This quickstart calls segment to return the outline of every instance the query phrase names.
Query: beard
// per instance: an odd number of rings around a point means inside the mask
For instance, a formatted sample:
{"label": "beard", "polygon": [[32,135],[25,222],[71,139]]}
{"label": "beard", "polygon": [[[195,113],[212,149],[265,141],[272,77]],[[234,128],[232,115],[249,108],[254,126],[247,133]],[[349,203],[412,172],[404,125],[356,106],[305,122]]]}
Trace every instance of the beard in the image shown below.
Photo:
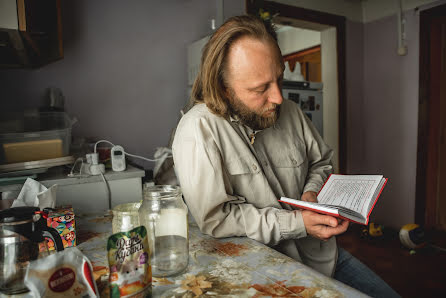
{"label": "beard", "polygon": [[[241,123],[249,127],[254,130],[262,130],[270,127],[274,125],[279,117],[280,113],[280,105],[274,103],[267,107],[263,107],[257,110],[252,110],[241,101],[235,94],[232,89],[230,92],[229,104],[229,108],[231,113],[238,116]],[[270,115],[263,115],[267,113]]]}

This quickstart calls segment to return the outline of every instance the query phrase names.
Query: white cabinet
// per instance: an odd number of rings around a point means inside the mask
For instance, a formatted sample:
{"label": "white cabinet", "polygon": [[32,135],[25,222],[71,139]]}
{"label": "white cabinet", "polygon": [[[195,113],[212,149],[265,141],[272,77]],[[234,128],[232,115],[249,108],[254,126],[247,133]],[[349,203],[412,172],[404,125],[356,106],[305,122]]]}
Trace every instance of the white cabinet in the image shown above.
{"label": "white cabinet", "polygon": [[[84,178],[68,178],[65,173],[49,172],[35,179],[47,187],[58,184],[56,203],[58,205],[72,205],[76,214],[84,214],[101,212],[109,209],[109,193],[105,184],[101,176],[92,176]],[[109,187],[112,207],[120,203],[133,202],[138,202],[142,200],[142,178],[145,174],[144,171],[128,165],[126,170],[122,172],[114,172],[110,170],[104,175]],[[22,187],[22,184],[13,184],[15,185],[0,186],[0,192],[8,192],[8,197],[17,197]]]}

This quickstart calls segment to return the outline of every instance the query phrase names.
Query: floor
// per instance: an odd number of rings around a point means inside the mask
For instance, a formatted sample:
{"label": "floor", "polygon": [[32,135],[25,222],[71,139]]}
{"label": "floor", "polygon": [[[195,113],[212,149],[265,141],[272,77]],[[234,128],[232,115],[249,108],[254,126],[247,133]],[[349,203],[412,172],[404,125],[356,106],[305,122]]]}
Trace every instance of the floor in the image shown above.
{"label": "floor", "polygon": [[[423,248],[412,252],[408,249],[402,246],[398,237],[398,231],[384,228],[384,234],[380,237],[371,237],[363,233],[364,226],[353,224],[346,233],[337,237],[338,244],[367,265],[380,276],[394,289],[403,297],[446,297],[446,251],[440,250],[428,245]],[[440,232],[428,232],[426,238],[433,244],[440,247],[446,248],[446,233]]]}

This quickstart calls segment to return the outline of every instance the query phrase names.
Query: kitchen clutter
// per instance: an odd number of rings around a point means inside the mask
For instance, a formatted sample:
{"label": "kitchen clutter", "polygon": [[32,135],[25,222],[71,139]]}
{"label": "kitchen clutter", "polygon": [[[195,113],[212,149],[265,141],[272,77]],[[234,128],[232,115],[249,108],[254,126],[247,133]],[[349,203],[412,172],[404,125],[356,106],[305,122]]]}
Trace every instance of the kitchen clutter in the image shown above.
{"label": "kitchen clutter", "polygon": [[[20,294],[26,297],[98,297],[98,289],[93,274],[92,264],[77,246],[75,211],[71,206],[56,207],[56,186],[48,189],[33,179],[28,179],[18,197],[10,208],[0,211],[0,293],[8,295]],[[187,268],[189,260],[188,210],[182,198],[181,190],[178,186],[166,185],[157,185],[146,183],[143,188],[143,200],[139,202],[119,204],[112,209],[111,235],[106,240],[108,264],[108,280],[110,297],[146,297],[151,295],[152,275],[159,278],[180,274]]]}
{"label": "kitchen clutter", "polygon": [[143,191],[143,203],[129,203],[117,205],[112,211],[113,215],[112,226],[113,233],[108,239],[107,246],[109,266],[110,297],[120,297],[142,293],[147,294],[151,292],[151,283],[152,277],[164,277],[178,274],[184,271],[188,264],[189,250],[187,215],[188,210],[182,199],[180,187],[168,185],[157,185],[145,184]]}
{"label": "kitchen clutter", "polygon": [[47,257],[30,262],[25,279],[25,284],[35,297],[98,297],[98,290],[92,274],[92,266],[87,257],[83,255],[81,251],[74,247],[51,255]]}
{"label": "kitchen clutter", "polygon": [[63,250],[63,245],[59,234],[55,229],[48,227],[45,220],[38,215],[41,210],[37,207],[31,207],[21,206],[0,211],[0,292],[10,295],[29,292],[24,282],[27,269],[30,263],[44,257],[48,256],[48,249],[45,238],[51,238],[55,246],[56,250]]}

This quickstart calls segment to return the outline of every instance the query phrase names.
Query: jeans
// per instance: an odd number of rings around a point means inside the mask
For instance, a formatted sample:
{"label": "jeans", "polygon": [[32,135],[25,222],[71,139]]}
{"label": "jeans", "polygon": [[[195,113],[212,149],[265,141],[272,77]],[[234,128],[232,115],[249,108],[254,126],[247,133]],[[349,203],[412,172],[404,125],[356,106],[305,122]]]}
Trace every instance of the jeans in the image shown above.
{"label": "jeans", "polygon": [[338,256],[334,277],[335,279],[372,297],[386,298],[387,297],[400,297],[391,287],[369,268],[345,250],[339,247]]}

